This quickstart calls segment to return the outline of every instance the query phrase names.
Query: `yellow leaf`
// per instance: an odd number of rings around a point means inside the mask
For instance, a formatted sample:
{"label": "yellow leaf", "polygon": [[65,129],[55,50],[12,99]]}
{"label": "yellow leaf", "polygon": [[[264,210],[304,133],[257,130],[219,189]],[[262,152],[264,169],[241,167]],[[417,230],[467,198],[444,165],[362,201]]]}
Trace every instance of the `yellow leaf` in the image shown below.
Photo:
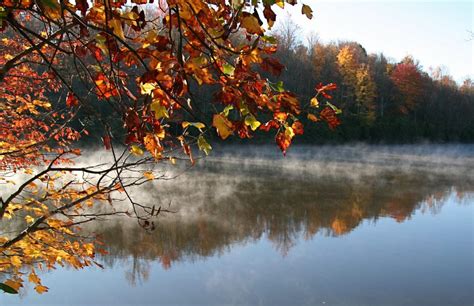
{"label": "yellow leaf", "polygon": [[313,107],[318,108],[319,106],[319,102],[317,98],[318,97],[313,97],[310,102],[310,105]]}
{"label": "yellow leaf", "polygon": [[26,218],[25,219],[28,224],[29,224],[33,223],[35,219],[32,217],[28,215],[24,217]]}
{"label": "yellow leaf", "polygon": [[213,117],[213,126],[216,128],[219,135],[222,139],[225,139],[232,134],[233,134],[233,125],[224,115],[220,114],[215,114]]}
{"label": "yellow leaf", "polygon": [[253,34],[263,35],[263,31],[260,25],[258,20],[255,16],[251,15],[246,15],[248,16],[243,17],[241,21],[241,26],[246,29],[248,33]]}
{"label": "yellow leaf", "polygon": [[158,159],[161,158],[161,152],[163,151],[163,147],[161,145],[159,141],[159,137],[158,135],[156,136],[151,133],[148,133],[144,138],[144,143],[145,147],[152,155],[154,157]]}
{"label": "yellow leaf", "polygon": [[200,130],[204,128],[205,128],[205,124],[204,124],[200,122],[191,122],[183,121],[182,123],[182,127],[185,128],[189,126],[193,126]]}
{"label": "yellow leaf", "polygon": [[145,173],[143,174],[146,179],[149,180],[153,180],[155,178],[154,174],[150,171],[145,171],[147,172],[143,172]]}
{"label": "yellow leaf", "polygon": [[14,280],[10,279],[7,280],[3,282],[3,283],[8,286],[12,288],[17,291],[19,290],[19,288],[23,286],[21,281]]}
{"label": "yellow leaf", "polygon": [[208,155],[212,149],[211,145],[209,144],[205,138],[201,135],[198,138],[197,143],[200,150],[205,152],[206,155]]}
{"label": "yellow leaf", "polygon": [[91,243],[87,243],[82,246],[85,248],[87,255],[91,256],[94,255],[94,251],[95,249],[93,244]]}
{"label": "yellow leaf", "polygon": [[12,256],[10,259],[10,261],[13,266],[18,268],[21,267],[22,263],[21,258],[18,256]]}
{"label": "yellow leaf", "polygon": [[34,271],[32,271],[29,276],[29,281],[37,285],[41,284],[40,283],[40,279],[39,278]]}
{"label": "yellow leaf", "polygon": [[121,22],[119,19],[115,19],[115,18],[109,21],[109,25],[112,29],[114,34],[118,37],[123,40],[125,39]]}
{"label": "yellow leaf", "polygon": [[312,11],[311,7],[310,7],[307,5],[303,4],[302,9],[302,14],[307,15],[305,16],[309,19],[312,19],[313,15],[313,11]]}
{"label": "yellow leaf", "polygon": [[156,85],[155,83],[140,83],[141,94],[147,95],[151,94],[151,92],[155,89]]}
{"label": "yellow leaf", "polygon": [[59,220],[55,219],[50,219],[45,222],[50,226],[50,227],[58,229],[62,227],[63,226],[63,222]]}
{"label": "yellow leaf", "polygon": [[245,121],[244,121],[247,126],[250,126],[253,131],[254,131],[262,124],[251,114],[250,114],[246,116]]}
{"label": "yellow leaf", "polygon": [[36,285],[34,289],[40,294],[41,294],[48,291],[48,287],[41,285]]}
{"label": "yellow leaf", "polygon": [[132,145],[130,151],[133,154],[137,156],[140,156],[144,154],[143,150],[138,146],[136,145]]}
{"label": "yellow leaf", "polygon": [[154,111],[156,120],[157,119],[160,119],[164,117],[169,119],[169,115],[167,110],[159,101],[155,101],[151,103],[150,107],[152,111]]}
{"label": "yellow leaf", "polygon": [[290,137],[290,139],[294,137],[295,134],[293,128],[291,127],[287,127],[285,130],[285,134],[289,139]]}

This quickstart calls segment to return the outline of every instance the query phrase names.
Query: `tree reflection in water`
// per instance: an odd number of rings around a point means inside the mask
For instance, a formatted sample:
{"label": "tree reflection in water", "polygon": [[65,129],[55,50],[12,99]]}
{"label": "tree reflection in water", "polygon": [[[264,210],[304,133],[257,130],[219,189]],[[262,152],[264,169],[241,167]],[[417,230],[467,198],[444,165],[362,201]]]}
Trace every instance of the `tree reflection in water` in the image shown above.
{"label": "tree reflection in water", "polygon": [[173,202],[172,208],[179,212],[160,216],[155,231],[147,232],[129,220],[112,220],[102,223],[99,228],[89,229],[101,233],[109,254],[100,259],[109,267],[119,264],[131,267],[126,276],[131,284],[148,280],[151,261],[160,261],[164,269],[170,269],[174,262],[199,260],[224,253],[237,244],[244,244],[264,238],[272,242],[276,250],[285,256],[298,241],[312,239],[316,234],[335,237],[348,234],[364,222],[376,222],[380,218],[392,218],[399,222],[406,222],[416,211],[437,214],[449,197],[457,197],[461,203],[472,203],[473,178],[464,176],[438,175],[433,180],[427,172],[390,170],[374,175],[365,175],[349,178],[343,175],[281,174],[281,171],[257,169],[253,166],[241,167],[234,165],[232,171],[218,163],[208,163],[206,167],[200,167],[173,181],[160,183],[156,186],[150,186],[143,198],[160,199],[160,203]]}

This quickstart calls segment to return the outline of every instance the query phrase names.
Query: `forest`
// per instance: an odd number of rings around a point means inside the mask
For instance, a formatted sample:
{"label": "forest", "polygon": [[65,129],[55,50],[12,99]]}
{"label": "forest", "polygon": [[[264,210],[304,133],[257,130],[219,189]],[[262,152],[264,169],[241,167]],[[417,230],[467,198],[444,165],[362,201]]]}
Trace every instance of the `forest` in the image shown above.
{"label": "forest", "polygon": [[287,22],[280,32],[280,49],[276,56],[285,66],[281,79],[287,88],[306,98],[311,97],[311,83],[332,81],[340,85],[334,95],[334,101],[342,111],[341,118],[342,125],[336,129],[335,135],[324,130],[311,128],[307,129],[303,141],[308,142],[331,141],[343,142],[348,141],[365,141],[373,143],[410,143],[422,141],[439,142],[474,142],[474,82],[469,79],[458,85],[443,67],[424,69],[421,63],[416,60],[416,54],[403,58],[399,63],[382,54],[368,54],[362,45],[349,41],[322,43],[315,37],[308,39],[306,44],[298,43],[298,27]]}

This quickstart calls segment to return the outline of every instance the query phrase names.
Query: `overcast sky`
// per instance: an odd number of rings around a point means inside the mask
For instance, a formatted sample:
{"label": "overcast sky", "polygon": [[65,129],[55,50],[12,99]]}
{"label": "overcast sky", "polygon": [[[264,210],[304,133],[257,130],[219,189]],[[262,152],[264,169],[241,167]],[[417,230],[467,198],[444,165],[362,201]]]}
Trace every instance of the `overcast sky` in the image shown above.
{"label": "overcast sky", "polygon": [[301,26],[303,35],[313,32],[317,33],[323,42],[328,42],[334,40],[353,40],[362,44],[369,53],[376,53],[383,52],[386,56],[395,60],[399,60],[407,55],[412,55],[419,60],[426,72],[430,67],[444,66],[457,82],[461,82],[467,77],[474,78],[473,60],[474,56],[474,40],[469,40],[471,36],[469,31],[473,32],[474,1],[403,1],[379,0],[375,1],[341,0],[299,0],[313,8],[314,14],[313,20],[308,20],[301,12],[301,5],[295,7],[287,6],[293,20]]}

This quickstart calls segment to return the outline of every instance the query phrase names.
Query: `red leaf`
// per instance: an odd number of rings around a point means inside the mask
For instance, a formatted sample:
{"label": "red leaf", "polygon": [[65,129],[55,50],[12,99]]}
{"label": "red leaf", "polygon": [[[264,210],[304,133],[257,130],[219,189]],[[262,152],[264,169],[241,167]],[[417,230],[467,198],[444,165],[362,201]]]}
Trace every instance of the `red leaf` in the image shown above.
{"label": "red leaf", "polygon": [[267,132],[272,128],[278,129],[279,128],[279,124],[275,120],[271,120],[266,123],[261,125],[259,129]]}
{"label": "red leaf", "polygon": [[295,134],[298,135],[303,135],[304,131],[303,125],[300,121],[296,121],[292,124],[292,128]]}
{"label": "red leaf", "polygon": [[69,107],[74,107],[78,105],[79,103],[78,99],[70,92],[67,94],[66,101],[66,106]]}
{"label": "red leaf", "polygon": [[284,68],[284,64],[283,66],[277,59],[267,57],[266,59],[265,57],[260,65],[262,69],[276,76],[279,76]]}
{"label": "red leaf", "polygon": [[76,9],[80,11],[83,17],[84,15],[85,17],[88,7],[89,9],[89,5],[87,1],[87,0],[76,0]]}
{"label": "red leaf", "polygon": [[104,146],[106,150],[110,150],[111,148],[111,140],[110,136],[106,135],[107,136],[103,136],[102,139]]}
{"label": "red leaf", "polygon": [[335,112],[332,108],[328,107],[326,107],[321,111],[320,116],[321,118],[326,121],[331,129],[333,129],[340,125],[340,120],[336,117],[336,113]]}
{"label": "red leaf", "polygon": [[283,132],[279,132],[276,137],[276,141],[283,154],[286,155],[286,152],[287,148],[291,145],[291,141],[292,139],[287,133]]}

